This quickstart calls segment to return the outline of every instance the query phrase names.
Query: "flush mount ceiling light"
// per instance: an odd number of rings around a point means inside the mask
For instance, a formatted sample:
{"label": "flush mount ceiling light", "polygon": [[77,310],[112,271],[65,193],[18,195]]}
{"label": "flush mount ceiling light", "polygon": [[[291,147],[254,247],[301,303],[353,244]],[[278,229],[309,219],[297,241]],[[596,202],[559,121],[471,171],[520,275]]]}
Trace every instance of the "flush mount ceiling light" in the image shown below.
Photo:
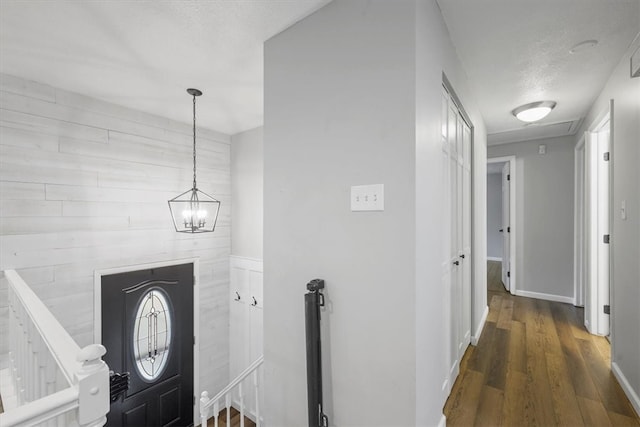
{"label": "flush mount ceiling light", "polygon": [[569,51],[572,54],[578,53],[589,49],[596,46],[599,42],[596,40],[585,40],[571,47]]}
{"label": "flush mount ceiling light", "polygon": [[547,116],[556,105],[556,102],[552,101],[541,101],[527,104],[518,107],[512,111],[512,114],[521,121],[529,123],[538,121]]}
{"label": "flush mount ceiling light", "polygon": [[220,202],[211,196],[197,189],[196,178],[196,97],[203,95],[200,90],[191,88],[186,91],[193,96],[193,187],[168,201],[169,206],[175,228],[177,232],[190,233],[214,232],[220,206]]}

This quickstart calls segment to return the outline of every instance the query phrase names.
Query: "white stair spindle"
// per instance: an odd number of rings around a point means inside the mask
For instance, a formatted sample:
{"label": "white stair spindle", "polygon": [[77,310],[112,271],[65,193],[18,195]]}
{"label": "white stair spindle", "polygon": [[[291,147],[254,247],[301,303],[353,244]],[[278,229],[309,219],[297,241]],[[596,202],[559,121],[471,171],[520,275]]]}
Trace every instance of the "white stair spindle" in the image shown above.
{"label": "white stair spindle", "polygon": [[22,306],[18,306],[19,331],[18,354],[17,353],[18,361],[17,368],[18,380],[17,385],[18,405],[20,405],[26,401],[25,390],[25,364],[24,362],[26,354],[25,323],[25,317],[26,315]]}
{"label": "white stair spindle", "polygon": [[230,393],[227,393],[225,396],[226,416],[226,426],[229,427],[230,425],[230,421],[231,415],[230,417],[231,401],[231,397]]}
{"label": "white stair spindle", "polygon": [[207,391],[203,391],[201,394],[200,401],[200,411],[201,423],[201,427],[207,427],[208,411],[208,407],[207,405],[209,401],[209,396]]}
{"label": "white stair spindle", "polygon": [[240,427],[244,427],[244,399],[243,386],[242,382],[240,382],[239,387],[240,407]]}
{"label": "white stair spindle", "polygon": [[18,330],[18,323],[16,311],[16,298],[15,293],[10,286],[8,291],[10,308],[9,312],[10,342],[10,351],[9,355],[11,376],[12,376],[13,384],[17,386],[18,376],[17,368]]}
{"label": "white stair spindle", "polygon": [[260,426],[259,402],[259,395],[258,374],[258,370],[253,371],[253,380],[255,395],[255,411],[256,427]]}
{"label": "white stair spindle", "polygon": [[45,364],[45,371],[46,393],[48,395],[53,394],[56,390],[56,386],[57,372],[56,363],[52,356],[47,352],[47,358]]}
{"label": "white stair spindle", "polygon": [[36,330],[32,337],[32,343],[33,361],[31,369],[33,374],[33,396],[34,400],[38,399],[42,397],[40,386],[41,383],[40,378],[40,374],[39,363],[38,359],[40,354],[40,344],[39,335]]}
{"label": "white stair spindle", "polygon": [[29,402],[35,400],[35,377],[33,369],[34,364],[33,337],[35,327],[30,320],[27,325],[26,332],[26,346],[27,350],[26,361],[26,387],[27,398]]}
{"label": "white stair spindle", "polygon": [[45,348],[45,345],[41,338],[39,340],[40,352],[38,360],[38,367],[40,383],[40,393],[41,397],[47,396],[46,367],[48,360],[48,353]]}
{"label": "white stair spindle", "polygon": [[214,421],[214,427],[219,427],[219,402],[216,400],[214,403],[213,409],[214,415],[213,413]]}

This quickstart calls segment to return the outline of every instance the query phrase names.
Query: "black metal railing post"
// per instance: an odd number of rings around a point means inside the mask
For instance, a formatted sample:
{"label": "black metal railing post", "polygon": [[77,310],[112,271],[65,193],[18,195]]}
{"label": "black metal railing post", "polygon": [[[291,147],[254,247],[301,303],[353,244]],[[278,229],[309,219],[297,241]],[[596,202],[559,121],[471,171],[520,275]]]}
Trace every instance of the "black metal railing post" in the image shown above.
{"label": "black metal railing post", "polygon": [[307,284],[308,293],[304,295],[305,303],[306,345],[307,363],[308,418],[309,427],[328,427],[328,418],[323,412],[322,373],[321,342],[320,307],[324,307],[324,295],[320,292],[324,287],[324,280],[320,279],[314,279]]}

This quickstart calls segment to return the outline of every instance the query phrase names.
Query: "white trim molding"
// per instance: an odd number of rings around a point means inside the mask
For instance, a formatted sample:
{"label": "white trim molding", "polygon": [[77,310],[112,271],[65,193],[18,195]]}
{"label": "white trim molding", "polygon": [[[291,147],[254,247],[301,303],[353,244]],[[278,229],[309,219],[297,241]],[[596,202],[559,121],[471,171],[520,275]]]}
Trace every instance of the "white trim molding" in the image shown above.
{"label": "white trim molding", "polygon": [[487,261],[495,261],[502,262],[502,258],[500,257],[493,257],[487,256]]}
{"label": "white trim molding", "polygon": [[517,295],[517,281],[518,277],[517,270],[517,223],[517,203],[516,196],[517,184],[516,155],[509,155],[511,156],[506,156],[490,158],[487,159],[487,164],[492,163],[497,163],[508,162],[510,166],[510,189],[509,194],[510,230],[511,228],[509,246],[510,251],[509,255],[510,263],[509,267],[510,271],[509,292],[513,295]]}
{"label": "white trim molding", "polygon": [[517,290],[515,295],[519,296],[544,300],[565,303],[575,305],[575,298],[568,296],[563,296],[552,294],[533,292],[529,291]]}
{"label": "white trim molding", "polygon": [[474,335],[471,336],[471,345],[475,346],[477,345],[481,335],[488,316],[489,311],[489,307],[487,306],[486,305],[480,322],[476,331]]}
{"label": "white trim molding", "polygon": [[438,427],[446,427],[446,416],[443,414],[438,424]]}
{"label": "white trim molding", "polygon": [[635,410],[637,414],[640,414],[640,398],[629,382],[617,363],[612,361],[611,369],[612,371]]}

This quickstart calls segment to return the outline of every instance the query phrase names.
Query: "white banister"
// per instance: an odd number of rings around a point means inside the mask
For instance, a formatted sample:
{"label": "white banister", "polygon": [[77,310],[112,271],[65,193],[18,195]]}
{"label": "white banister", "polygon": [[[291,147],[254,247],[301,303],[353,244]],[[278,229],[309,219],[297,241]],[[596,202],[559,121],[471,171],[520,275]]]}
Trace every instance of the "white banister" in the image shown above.
{"label": "white banister", "polygon": [[106,414],[109,409],[109,369],[100,358],[107,352],[102,345],[93,344],[81,349],[48,309],[16,272],[12,270],[7,270],[3,272],[8,284],[10,349],[9,350],[9,367],[16,396],[16,408],[6,408],[0,416],[0,426],[5,427],[27,425],[50,425],[99,426],[106,424]]}
{"label": "white banister", "polygon": [[[45,343],[68,383],[72,383],[74,374],[79,365],[75,358],[80,349],[74,340],[61,325],[40,299],[36,295],[17,273],[13,270],[6,270],[4,274],[9,283],[10,287],[14,289],[14,294],[19,301],[23,313],[22,320],[25,324],[29,319]],[[24,334],[27,334],[27,328],[23,328]],[[24,353],[26,353],[26,342],[25,344]]]}
{"label": "white banister", "polygon": [[[261,425],[259,410],[259,378],[258,371],[265,359],[261,356],[211,399],[207,391],[202,392],[200,400],[200,408],[201,426],[205,427],[209,416],[210,408],[213,408],[214,427],[218,426],[218,419],[220,415],[220,401],[224,398],[224,402],[226,409],[226,425],[230,426],[230,416],[232,404],[232,393],[237,390],[238,392],[240,419],[240,426],[244,427],[245,423],[245,416],[255,417],[255,421],[257,426]],[[254,407],[246,411],[243,387],[243,382],[251,375],[253,382],[253,388],[255,392],[255,402],[253,402]]]}

